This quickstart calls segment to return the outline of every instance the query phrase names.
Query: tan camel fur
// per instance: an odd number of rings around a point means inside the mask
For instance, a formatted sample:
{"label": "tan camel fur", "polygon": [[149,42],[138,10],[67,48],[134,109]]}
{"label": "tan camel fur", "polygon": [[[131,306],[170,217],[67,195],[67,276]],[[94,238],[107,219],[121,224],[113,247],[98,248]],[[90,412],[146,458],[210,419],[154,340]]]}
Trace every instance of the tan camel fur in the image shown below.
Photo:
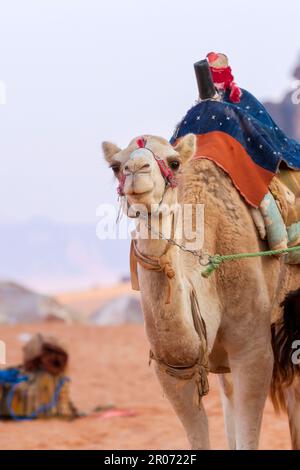
{"label": "tan camel fur", "polygon": [[[300,286],[300,267],[285,265],[282,257],[246,259],[225,263],[207,280],[200,275],[203,268],[195,257],[172,246],[168,252],[176,275],[172,280],[171,301],[166,305],[168,280],[163,272],[158,273],[138,266],[138,275],[147,337],[154,355],[169,364],[183,365],[196,362],[199,349],[199,337],[196,333],[192,319],[190,296],[191,285],[195,289],[202,317],[206,325],[207,341],[211,371],[225,370],[230,365],[231,374],[219,374],[228,444],[231,449],[256,449],[258,445],[263,410],[270,387],[273,365],[270,324],[281,315],[280,303],[287,292]],[[178,182],[177,188],[168,187],[153,156],[130,155],[138,147],[134,138],[124,151],[109,142],[103,142],[104,155],[116,176],[125,175],[124,192],[128,207],[143,203],[149,212],[153,203],[170,209],[166,217],[171,227],[173,219],[172,208],[176,202],[180,204],[204,204],[204,252],[211,254],[224,254],[246,252],[256,252],[267,248],[260,239],[252,219],[250,209],[225,173],[211,161],[206,159],[193,159],[195,151],[195,136],[189,133],[174,147],[161,137],[147,136],[146,147],[165,162],[172,170]],[[203,404],[198,405],[194,399],[195,385],[192,380],[183,381],[164,373],[155,361],[156,373],[165,393],[182,423],[192,449],[208,449],[210,445],[207,419]],[[290,397],[288,408],[293,436],[293,447],[300,449],[300,398],[293,385],[288,392]],[[148,256],[161,256],[165,251],[167,241],[141,238],[136,241],[139,251]],[[158,230],[160,226],[159,208],[151,218],[151,225]],[[144,218],[138,217],[137,222],[140,229],[149,230]],[[183,238],[178,241],[184,245],[187,241]]]}

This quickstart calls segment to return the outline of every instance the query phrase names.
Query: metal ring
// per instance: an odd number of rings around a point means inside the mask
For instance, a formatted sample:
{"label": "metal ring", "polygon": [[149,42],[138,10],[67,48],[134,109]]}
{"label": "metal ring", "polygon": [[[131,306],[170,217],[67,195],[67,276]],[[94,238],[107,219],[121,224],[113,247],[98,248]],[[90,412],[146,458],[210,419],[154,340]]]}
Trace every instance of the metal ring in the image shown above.
{"label": "metal ring", "polygon": [[203,253],[200,257],[199,255],[199,264],[202,266],[208,266],[210,264],[211,260],[211,256],[207,253]]}

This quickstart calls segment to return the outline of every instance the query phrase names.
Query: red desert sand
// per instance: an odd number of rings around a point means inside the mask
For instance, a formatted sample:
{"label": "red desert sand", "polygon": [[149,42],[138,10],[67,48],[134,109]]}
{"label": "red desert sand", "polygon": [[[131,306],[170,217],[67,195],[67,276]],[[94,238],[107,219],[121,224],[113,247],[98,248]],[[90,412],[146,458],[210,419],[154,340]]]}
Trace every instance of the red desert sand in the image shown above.
{"label": "red desert sand", "polygon": [[[70,363],[69,374],[72,380],[71,394],[74,402],[80,411],[90,413],[95,407],[113,404],[118,408],[129,411],[129,416],[114,416],[115,413],[107,413],[105,418],[99,411],[71,422],[56,420],[43,420],[20,422],[0,422],[0,449],[168,449],[188,449],[188,444],[181,425],[175,416],[167,400],[163,396],[154,374],[153,366],[148,367],[148,346],[142,326],[119,326],[115,327],[69,326],[59,323],[50,323],[41,325],[0,326],[0,337],[7,344],[7,361],[9,365],[18,364],[22,357],[21,350],[22,344],[18,338],[21,333],[33,334],[38,331],[54,334],[66,341],[70,349]],[[260,449],[289,449],[289,437],[287,420],[284,415],[276,416],[269,401],[265,409]],[[217,378],[210,374],[211,391],[204,401],[209,419],[212,449],[226,449],[226,444]]]}

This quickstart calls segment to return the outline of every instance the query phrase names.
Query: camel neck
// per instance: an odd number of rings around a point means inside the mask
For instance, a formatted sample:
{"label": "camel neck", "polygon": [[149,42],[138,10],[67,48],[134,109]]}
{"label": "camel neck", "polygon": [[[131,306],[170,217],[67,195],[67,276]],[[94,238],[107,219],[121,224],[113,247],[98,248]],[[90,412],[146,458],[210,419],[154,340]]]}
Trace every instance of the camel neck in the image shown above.
{"label": "camel neck", "polygon": [[137,228],[136,233],[138,234],[136,243],[140,252],[144,255],[153,256],[161,256],[166,250],[167,244],[168,244],[166,240],[162,239],[161,234],[163,237],[170,238],[172,231],[173,218],[171,215],[164,219],[163,225],[160,217],[152,217],[147,220],[140,218],[137,224]]}
{"label": "camel neck", "polygon": [[164,238],[173,238],[175,229],[174,225],[175,223],[173,213],[163,218],[157,216],[146,219],[140,218],[137,224],[137,228],[136,232],[137,236],[136,244],[139,250],[143,255],[160,257],[166,250],[168,243]]}

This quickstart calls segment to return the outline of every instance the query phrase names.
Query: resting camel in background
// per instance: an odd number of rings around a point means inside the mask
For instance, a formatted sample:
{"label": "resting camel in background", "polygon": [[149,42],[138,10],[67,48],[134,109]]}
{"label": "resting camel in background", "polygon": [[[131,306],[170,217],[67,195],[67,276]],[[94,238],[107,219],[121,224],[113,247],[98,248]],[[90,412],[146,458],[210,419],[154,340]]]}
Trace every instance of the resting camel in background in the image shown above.
{"label": "resting camel in background", "polygon": [[[192,449],[206,449],[210,447],[207,417],[202,402],[198,403],[194,400],[195,378],[183,380],[166,372],[162,364],[186,367],[198,362],[200,342],[193,320],[191,302],[191,289],[195,291],[201,315],[205,325],[210,371],[229,371],[219,374],[227,440],[230,449],[257,449],[264,406],[271,385],[274,357],[278,358],[276,379],[273,380],[273,389],[279,394],[282,406],[285,397],[292,438],[293,448],[300,449],[300,387],[295,367],[282,359],[282,355],[277,348],[275,335],[273,355],[270,324],[276,320],[279,326],[283,315],[280,305],[287,293],[300,287],[300,267],[285,265],[283,257],[272,257],[237,260],[224,264],[206,280],[201,275],[202,268],[197,258],[173,245],[167,247],[167,241],[140,237],[136,242],[137,251],[147,259],[159,259],[167,252],[168,262],[175,274],[170,280],[165,272],[146,269],[138,262],[138,276],[147,336],[155,359],[155,369],[164,392],[171,403],[185,430]],[[211,254],[222,253],[257,252],[267,248],[261,241],[248,206],[223,170],[207,158],[193,159],[195,152],[195,135],[188,134],[174,147],[163,138],[145,135],[147,152],[134,152],[137,148],[136,138],[123,150],[108,142],[102,143],[106,160],[122,184],[122,191],[129,210],[136,204],[143,204],[149,213],[153,204],[158,204],[158,208],[151,218],[151,227],[159,228],[160,207],[169,207],[169,213],[165,214],[171,226],[174,219],[172,209],[176,204],[204,204],[205,210],[204,231],[204,251]],[[167,182],[158,163],[159,157],[171,171],[178,184],[175,188]],[[288,385],[283,388],[280,372],[283,366],[290,370]],[[137,213],[137,223],[146,231],[151,229],[144,218]],[[287,340],[291,334],[282,324],[282,330]],[[184,246],[186,240],[175,240]]]}

